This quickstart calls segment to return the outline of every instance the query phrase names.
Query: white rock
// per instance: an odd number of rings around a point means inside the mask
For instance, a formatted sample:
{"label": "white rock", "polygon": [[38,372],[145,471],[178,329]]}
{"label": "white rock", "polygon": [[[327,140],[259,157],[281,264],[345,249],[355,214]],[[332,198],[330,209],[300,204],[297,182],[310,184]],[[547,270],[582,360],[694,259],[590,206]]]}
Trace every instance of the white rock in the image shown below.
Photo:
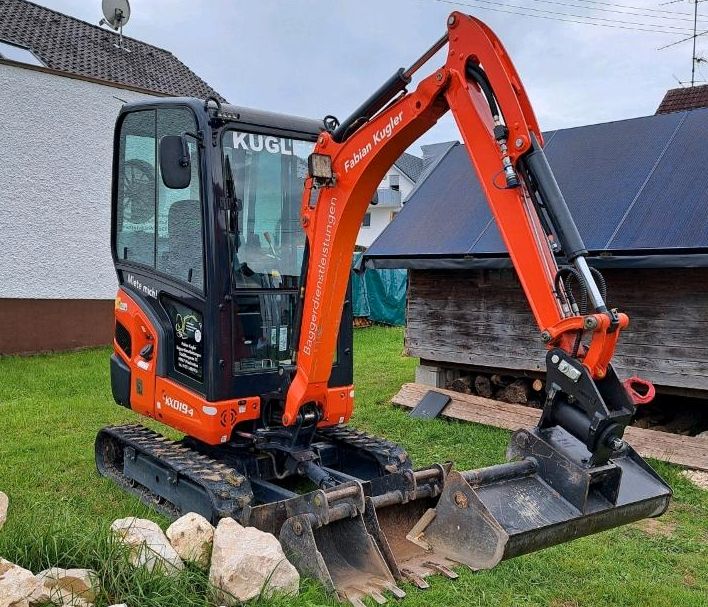
{"label": "white rock", "polygon": [[680,474],[686,478],[696,486],[704,490],[708,490],[708,472],[696,470],[683,470]]}
{"label": "white rock", "polygon": [[158,569],[168,574],[173,574],[184,569],[184,563],[176,551],[170,544],[160,527],[152,521],[133,517],[115,520],[111,526],[111,531],[118,540],[130,549],[130,562],[137,567],[144,567],[150,571]]}
{"label": "white rock", "polygon": [[703,438],[708,439],[708,430],[706,430],[696,435],[697,438]]}
{"label": "white rock", "polygon": [[41,584],[30,571],[22,568],[4,559],[0,558],[0,607],[29,607],[30,601],[34,601],[36,597],[40,596],[41,588]]}
{"label": "white rock", "polygon": [[166,535],[172,546],[181,558],[185,561],[191,561],[205,569],[209,567],[214,532],[214,528],[206,518],[196,513],[188,513],[177,520],[167,529]]}
{"label": "white rock", "polygon": [[7,495],[0,490],[0,530],[3,527],[7,519],[7,515],[9,504],[9,500]]}
{"label": "white rock", "polygon": [[229,604],[243,602],[261,595],[268,597],[275,593],[294,595],[299,591],[299,575],[296,569],[287,559],[279,542],[272,534],[266,533],[252,527],[243,527],[231,518],[225,518],[220,521],[215,531],[209,580],[217,590],[217,600]]}
{"label": "white rock", "polygon": [[97,575],[94,571],[85,569],[64,569],[55,567],[44,571],[37,575],[37,579],[42,583],[44,593],[49,596],[49,600],[53,603],[69,607],[81,607],[94,602],[99,589],[99,580]]}

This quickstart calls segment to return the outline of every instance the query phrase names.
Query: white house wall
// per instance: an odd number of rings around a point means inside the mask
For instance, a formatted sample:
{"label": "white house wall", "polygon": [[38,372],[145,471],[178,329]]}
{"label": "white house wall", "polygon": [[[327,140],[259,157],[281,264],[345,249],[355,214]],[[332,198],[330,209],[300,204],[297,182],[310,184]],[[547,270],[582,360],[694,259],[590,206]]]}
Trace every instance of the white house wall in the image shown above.
{"label": "white house wall", "polygon": [[117,286],[110,251],[110,191],[113,131],[117,115],[123,103],[148,98],[145,94],[8,65],[0,65],[0,294],[0,298],[53,299],[113,299]]}
{"label": "white house wall", "polygon": [[[391,221],[391,212],[401,209],[390,206],[369,205],[367,212],[371,214],[370,226],[362,226],[359,231],[356,242],[358,246],[366,247],[370,246],[373,242]],[[382,181],[379,187],[385,189],[390,188],[389,175],[397,175],[399,178],[399,189],[401,196],[401,200],[405,201],[415,185],[416,184],[395,166],[393,166]]]}
{"label": "white house wall", "polygon": [[357,245],[367,247],[371,245],[376,238],[390,222],[392,212],[397,210],[393,207],[376,208],[376,206],[370,207],[367,212],[370,213],[370,226],[362,226],[357,237]]}

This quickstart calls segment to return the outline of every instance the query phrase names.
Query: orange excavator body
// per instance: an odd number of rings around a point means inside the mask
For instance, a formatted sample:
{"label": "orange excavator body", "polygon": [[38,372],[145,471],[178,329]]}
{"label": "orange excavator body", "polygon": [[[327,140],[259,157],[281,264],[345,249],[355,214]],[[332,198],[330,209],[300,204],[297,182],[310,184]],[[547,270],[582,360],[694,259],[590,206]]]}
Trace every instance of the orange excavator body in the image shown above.
{"label": "orange excavator body", "polygon": [[[104,428],[96,439],[98,470],[170,517],[196,510],[214,522],[227,516],[276,534],[300,571],[360,607],[366,595],[381,603],[384,592],[404,596],[397,583],[405,579],[424,589],[431,572],[455,578],[454,564],[487,569],[501,560],[664,512],[671,490],[621,437],[633,416],[637,393],[626,390],[610,364],[619,335],[629,324],[628,316],[606,306],[603,279],[587,264],[587,252],[543,152],[541,132],[519,76],[498,37],[479,19],[454,11],[447,20],[447,32],[407,70],[400,69],[343,123],[330,116],[319,122],[224,105],[217,100],[165,99],[125,105],[116,125],[113,194],[113,255],[120,285],[115,307],[116,331],[110,372],[115,401],[186,434],[175,443],[137,425]],[[513,434],[505,464],[460,473],[443,464],[416,471],[402,447],[345,426],[353,411],[351,301],[347,293],[356,235],[377,187],[397,158],[448,111],[452,113],[534,316],[547,353],[546,401],[538,427]],[[408,92],[413,75],[445,46],[446,62]],[[297,482],[310,483],[309,491],[297,491]]]}

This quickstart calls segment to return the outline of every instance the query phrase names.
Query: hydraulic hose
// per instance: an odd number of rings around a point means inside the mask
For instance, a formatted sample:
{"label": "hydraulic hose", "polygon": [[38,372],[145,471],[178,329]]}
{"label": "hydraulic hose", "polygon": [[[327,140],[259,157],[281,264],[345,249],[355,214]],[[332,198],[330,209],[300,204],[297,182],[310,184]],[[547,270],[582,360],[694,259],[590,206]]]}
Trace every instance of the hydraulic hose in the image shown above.
{"label": "hydraulic hose", "polygon": [[605,279],[601,272],[596,268],[590,266],[590,270],[593,275],[594,276],[603,299],[606,303],[607,299],[607,284]]}
{"label": "hydraulic hose", "polygon": [[[555,288],[557,293],[561,294],[561,283],[563,284],[566,297],[572,313],[583,315],[587,314],[588,302],[588,297],[587,286],[583,277],[574,267],[566,266],[558,270],[555,277]],[[582,331],[578,331],[573,345],[572,356],[577,357],[580,348],[582,337]],[[577,282],[580,289],[580,303],[578,304],[573,293],[573,282]]]}
{"label": "hydraulic hose", "polygon": [[492,87],[486,74],[480,66],[471,61],[467,62],[466,70],[467,76],[476,82],[482,91],[486,98],[491,110],[492,116],[496,119],[501,118],[499,108],[494,95]]}

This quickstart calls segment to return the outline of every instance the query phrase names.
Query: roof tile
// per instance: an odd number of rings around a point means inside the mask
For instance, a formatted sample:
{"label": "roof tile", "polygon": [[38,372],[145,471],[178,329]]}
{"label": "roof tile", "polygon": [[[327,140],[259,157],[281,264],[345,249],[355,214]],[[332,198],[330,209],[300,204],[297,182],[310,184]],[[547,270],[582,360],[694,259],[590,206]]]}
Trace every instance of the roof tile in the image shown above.
{"label": "roof tile", "polygon": [[708,84],[705,85],[672,89],[667,92],[664,97],[656,112],[657,114],[668,113],[693,109],[708,107]]}
{"label": "roof tile", "polygon": [[423,169],[423,159],[408,153],[404,153],[396,160],[395,164],[399,169],[415,183],[418,179]]}
{"label": "roof tile", "polygon": [[124,43],[130,52],[117,48],[118,34],[111,31],[24,0],[0,0],[0,40],[30,49],[49,68],[88,78],[103,80],[129,87],[144,89],[167,95],[204,97],[213,96],[225,101],[217,92],[168,51],[129,37],[124,37]]}

